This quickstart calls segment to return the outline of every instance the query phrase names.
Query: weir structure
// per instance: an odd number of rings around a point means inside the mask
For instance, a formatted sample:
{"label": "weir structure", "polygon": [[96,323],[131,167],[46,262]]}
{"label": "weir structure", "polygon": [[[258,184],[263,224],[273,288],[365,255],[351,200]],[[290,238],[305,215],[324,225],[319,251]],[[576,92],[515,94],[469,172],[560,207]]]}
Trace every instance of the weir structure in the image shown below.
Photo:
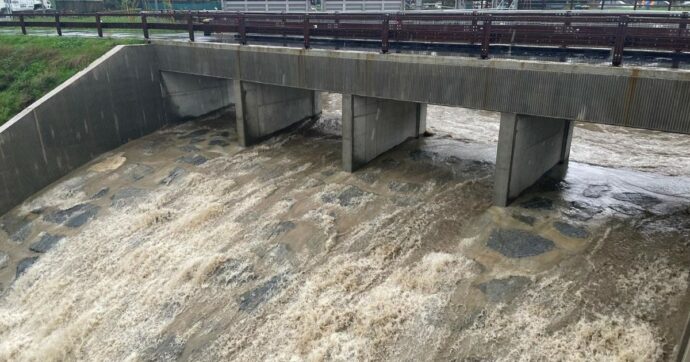
{"label": "weir structure", "polygon": [[240,145],[250,146],[297,122],[320,115],[319,93],[324,91],[343,94],[342,168],[352,173],[381,154],[411,137],[418,137],[426,131],[426,104],[434,104],[502,112],[496,163],[494,205],[505,206],[544,175],[559,178],[566,174],[574,122],[578,121],[690,134],[690,71],[565,64],[534,61],[494,60],[402,54],[379,54],[353,51],[311,50],[280,47],[162,41],[146,45],[119,46],[15,117],[0,128],[0,213],[4,213],[31,195],[99,154],[170,123],[202,115],[234,104]]}

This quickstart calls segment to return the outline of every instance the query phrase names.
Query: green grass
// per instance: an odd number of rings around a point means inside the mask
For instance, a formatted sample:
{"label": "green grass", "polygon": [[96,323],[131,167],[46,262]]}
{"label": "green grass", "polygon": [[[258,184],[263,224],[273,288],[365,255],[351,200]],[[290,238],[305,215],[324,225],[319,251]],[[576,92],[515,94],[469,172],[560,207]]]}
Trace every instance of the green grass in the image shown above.
{"label": "green grass", "polygon": [[66,38],[0,35],[0,126],[26,107],[82,69],[116,45],[123,44],[142,43],[137,40]]}

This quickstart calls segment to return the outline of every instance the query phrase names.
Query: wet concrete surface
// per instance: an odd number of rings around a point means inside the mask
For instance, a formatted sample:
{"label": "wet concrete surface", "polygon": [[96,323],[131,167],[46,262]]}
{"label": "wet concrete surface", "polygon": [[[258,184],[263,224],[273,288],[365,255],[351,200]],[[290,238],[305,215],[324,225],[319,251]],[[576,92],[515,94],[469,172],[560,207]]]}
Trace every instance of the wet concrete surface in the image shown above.
{"label": "wet concrete surface", "polygon": [[688,276],[690,265],[690,175],[672,176],[629,169],[615,169],[572,162],[565,181],[539,183],[507,209],[491,207],[494,146],[445,133],[408,141],[353,174],[340,171],[340,141],[334,114],[248,149],[238,146],[232,114],[187,122],[136,140],[101,156],[52,185],[0,218],[0,360],[491,360],[507,361],[524,360],[671,360],[689,311]]}

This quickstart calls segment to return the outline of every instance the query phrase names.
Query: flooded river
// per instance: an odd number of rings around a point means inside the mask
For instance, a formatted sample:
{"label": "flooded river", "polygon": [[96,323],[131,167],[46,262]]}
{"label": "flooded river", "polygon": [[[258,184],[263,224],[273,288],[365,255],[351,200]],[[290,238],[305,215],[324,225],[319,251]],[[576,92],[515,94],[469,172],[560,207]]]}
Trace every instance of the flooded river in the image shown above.
{"label": "flooded river", "polygon": [[454,108],[428,107],[429,137],[408,141],[352,174],[341,171],[339,95],[328,95],[322,119],[253,147],[238,147],[232,112],[172,126],[111,151],[55,183],[0,218],[0,360],[56,360],[137,361],[160,360],[318,361],[322,360],[595,361],[672,361],[690,309],[690,136],[582,124],[575,129],[569,174],[563,182],[543,181],[506,209],[492,207],[494,161],[498,128],[498,114]]}

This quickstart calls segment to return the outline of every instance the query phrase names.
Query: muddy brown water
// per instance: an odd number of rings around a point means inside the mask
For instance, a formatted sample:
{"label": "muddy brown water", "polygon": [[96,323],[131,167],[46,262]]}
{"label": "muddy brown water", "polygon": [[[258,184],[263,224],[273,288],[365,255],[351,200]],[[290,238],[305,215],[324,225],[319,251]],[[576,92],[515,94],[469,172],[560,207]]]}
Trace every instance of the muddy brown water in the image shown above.
{"label": "muddy brown water", "polygon": [[[648,133],[636,141],[634,131],[595,127],[576,130],[571,168],[564,182],[544,181],[529,190],[509,209],[491,207],[497,114],[430,106],[428,124],[433,136],[406,142],[354,174],[341,172],[338,97],[326,98],[326,112],[320,121],[250,148],[238,147],[232,113],[189,122],[156,132],[103,155],[32,197],[0,219],[0,360],[286,360],[631,361],[672,360],[689,311],[688,276],[690,265],[690,176],[685,136]],[[657,152],[641,157],[654,143],[675,156],[676,163]],[[612,151],[628,147],[628,157]]]}

